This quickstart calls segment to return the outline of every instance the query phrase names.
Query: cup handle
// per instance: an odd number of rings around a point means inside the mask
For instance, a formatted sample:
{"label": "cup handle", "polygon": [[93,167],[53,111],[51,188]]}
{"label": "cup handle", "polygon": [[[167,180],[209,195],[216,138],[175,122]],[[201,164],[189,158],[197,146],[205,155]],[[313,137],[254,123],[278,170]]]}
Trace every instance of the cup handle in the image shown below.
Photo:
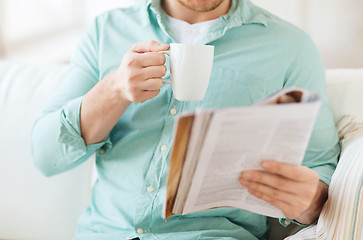
{"label": "cup handle", "polygon": [[[159,51],[159,53],[162,53],[168,55],[170,58],[170,50],[165,50],[167,51]],[[171,84],[172,82],[172,80],[170,79],[163,79],[163,82]]]}

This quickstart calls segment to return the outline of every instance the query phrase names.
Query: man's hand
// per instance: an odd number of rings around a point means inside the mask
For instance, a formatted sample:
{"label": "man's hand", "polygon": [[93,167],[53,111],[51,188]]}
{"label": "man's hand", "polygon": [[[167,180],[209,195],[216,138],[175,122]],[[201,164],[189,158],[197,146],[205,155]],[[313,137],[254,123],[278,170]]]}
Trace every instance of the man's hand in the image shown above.
{"label": "man's hand", "polygon": [[165,62],[165,56],[157,51],[169,50],[169,45],[151,41],[152,42],[137,43],[125,54],[118,69],[110,74],[100,81],[84,96],[81,107],[81,114],[80,118],[81,134],[87,146],[88,145],[100,142],[104,140],[129,106],[131,102],[136,102],[141,103],[158,95],[163,84],[161,77],[165,75],[166,71],[164,64]]}
{"label": "man's hand", "polygon": [[316,172],[309,168],[304,166],[281,163],[274,161],[266,161],[261,164],[265,171],[244,171],[240,179],[240,183],[247,188],[249,192],[255,196],[268,202],[281,210],[287,218],[294,219],[303,224],[310,224],[317,219],[327,198],[328,188],[326,184],[320,181]]}
{"label": "man's hand", "polygon": [[166,68],[164,65],[165,61],[165,57],[163,53],[159,53],[159,51],[169,50],[169,45],[159,43],[155,41],[151,41],[149,42],[141,42],[135,43],[131,49],[125,54],[119,67],[114,74],[113,79],[113,84],[123,98],[130,102],[136,102],[141,103],[154,97],[160,93],[160,89],[163,85],[162,77],[166,74]]}

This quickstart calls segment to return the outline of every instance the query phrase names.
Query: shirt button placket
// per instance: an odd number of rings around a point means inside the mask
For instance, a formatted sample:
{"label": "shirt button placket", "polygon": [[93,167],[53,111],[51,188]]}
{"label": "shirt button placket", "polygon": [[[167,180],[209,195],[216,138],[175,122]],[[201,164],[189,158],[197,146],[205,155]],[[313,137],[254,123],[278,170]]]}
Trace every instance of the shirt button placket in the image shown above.
{"label": "shirt button placket", "polygon": [[177,110],[174,106],[170,111],[171,116],[172,115],[176,115],[177,114]]}
{"label": "shirt button placket", "polygon": [[101,149],[100,147],[99,154],[101,155],[105,154],[106,150],[103,146]]}
{"label": "shirt button placket", "polygon": [[161,152],[165,152],[167,150],[167,146],[166,145],[162,145],[164,146],[161,146],[160,150]]}
{"label": "shirt button placket", "polygon": [[143,235],[144,231],[142,228],[138,228],[137,231],[137,233],[141,235],[142,233]]}
{"label": "shirt button placket", "polygon": [[152,191],[153,193],[154,189],[152,186],[148,186],[150,187],[147,187],[147,192],[151,193]]}

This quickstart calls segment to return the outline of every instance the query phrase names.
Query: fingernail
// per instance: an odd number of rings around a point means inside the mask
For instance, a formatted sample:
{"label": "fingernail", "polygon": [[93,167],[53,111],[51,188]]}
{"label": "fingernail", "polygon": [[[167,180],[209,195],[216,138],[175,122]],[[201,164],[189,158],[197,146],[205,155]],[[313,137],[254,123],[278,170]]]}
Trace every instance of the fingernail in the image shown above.
{"label": "fingernail", "polygon": [[250,182],[245,180],[242,180],[241,183],[242,185],[247,186],[251,183]]}
{"label": "fingernail", "polygon": [[244,173],[243,176],[244,180],[251,180],[252,178],[252,174],[250,173]]}
{"label": "fingernail", "polygon": [[270,169],[271,168],[271,164],[267,162],[263,162],[262,165],[263,168],[266,169]]}

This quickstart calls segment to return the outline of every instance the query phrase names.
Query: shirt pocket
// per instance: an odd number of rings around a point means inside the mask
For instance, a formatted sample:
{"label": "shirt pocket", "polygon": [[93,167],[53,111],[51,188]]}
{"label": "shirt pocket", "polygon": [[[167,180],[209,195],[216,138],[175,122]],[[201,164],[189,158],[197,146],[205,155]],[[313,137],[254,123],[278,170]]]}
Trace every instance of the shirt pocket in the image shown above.
{"label": "shirt pocket", "polygon": [[260,73],[249,70],[237,70],[219,67],[213,69],[209,85],[205,97],[198,107],[205,109],[220,108],[240,106],[250,105],[264,97],[268,94],[268,82],[265,74]]}

